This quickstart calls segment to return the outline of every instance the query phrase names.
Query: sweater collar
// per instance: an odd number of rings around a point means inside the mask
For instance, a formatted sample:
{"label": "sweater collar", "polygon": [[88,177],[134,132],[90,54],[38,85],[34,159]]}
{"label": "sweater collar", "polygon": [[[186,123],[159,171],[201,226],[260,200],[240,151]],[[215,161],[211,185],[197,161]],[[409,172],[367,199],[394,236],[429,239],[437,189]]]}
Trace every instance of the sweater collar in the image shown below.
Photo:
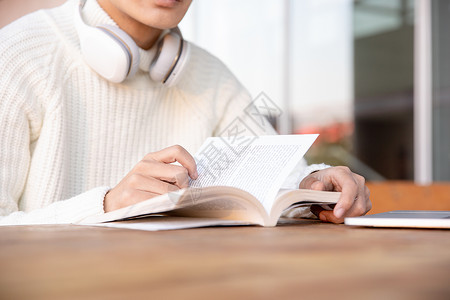
{"label": "sweater collar", "polygon": [[[83,10],[83,18],[88,25],[92,26],[96,26],[102,24],[112,25],[117,27],[116,23],[101,7],[96,0],[87,0]],[[142,71],[148,72],[151,63],[156,51],[156,47],[152,47],[151,49],[147,50],[141,49],[143,48],[138,47],[140,56],[140,62],[139,66]]]}

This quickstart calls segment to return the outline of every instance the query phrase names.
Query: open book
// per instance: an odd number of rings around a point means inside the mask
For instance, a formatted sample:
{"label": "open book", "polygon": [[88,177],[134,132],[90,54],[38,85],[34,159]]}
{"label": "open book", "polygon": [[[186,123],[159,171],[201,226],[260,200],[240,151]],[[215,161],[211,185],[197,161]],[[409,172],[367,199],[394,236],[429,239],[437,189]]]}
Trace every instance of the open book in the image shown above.
{"label": "open book", "polygon": [[[337,203],[341,193],[294,189],[292,190],[281,189],[284,182],[301,160],[318,135],[277,135],[273,136],[233,137],[216,137],[208,138],[195,156],[199,176],[197,180],[191,180],[189,188],[158,196],[134,205],[83,220],[82,224],[97,224],[103,226],[154,230],[219,225],[243,225],[252,224],[264,226],[275,226],[283,212],[290,208],[318,204],[325,207]],[[166,223],[158,227],[161,221]]]}

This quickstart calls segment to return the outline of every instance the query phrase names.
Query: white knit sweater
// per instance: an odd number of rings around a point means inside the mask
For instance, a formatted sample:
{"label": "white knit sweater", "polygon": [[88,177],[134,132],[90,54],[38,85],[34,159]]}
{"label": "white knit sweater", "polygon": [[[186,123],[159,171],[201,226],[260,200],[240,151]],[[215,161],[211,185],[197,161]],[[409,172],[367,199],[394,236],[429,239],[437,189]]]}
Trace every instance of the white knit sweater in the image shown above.
{"label": "white knit sweater", "polygon": [[[86,65],[80,56],[79,41],[73,19],[76,9],[77,1],[70,1],[56,9],[38,11],[22,18],[0,30],[0,216],[0,223],[5,224],[71,223],[80,221],[89,216],[103,213],[103,201],[105,193],[119,182],[145,154],[176,144],[181,145],[193,154],[206,138],[219,133],[239,115],[249,125],[253,123],[245,117],[243,109],[251,100],[250,96],[225,66],[215,57],[194,45],[187,69],[177,86],[168,88],[149,80],[148,70],[151,59],[149,52],[140,49],[141,59],[140,69],[135,77],[120,84],[113,84],[101,78]],[[92,25],[102,23],[115,24],[94,0],[88,0],[83,12],[85,20]],[[256,126],[252,129],[258,134],[265,133]],[[309,173],[316,166],[298,171]],[[297,184],[302,176],[296,174]],[[274,134],[273,128],[265,131]]]}

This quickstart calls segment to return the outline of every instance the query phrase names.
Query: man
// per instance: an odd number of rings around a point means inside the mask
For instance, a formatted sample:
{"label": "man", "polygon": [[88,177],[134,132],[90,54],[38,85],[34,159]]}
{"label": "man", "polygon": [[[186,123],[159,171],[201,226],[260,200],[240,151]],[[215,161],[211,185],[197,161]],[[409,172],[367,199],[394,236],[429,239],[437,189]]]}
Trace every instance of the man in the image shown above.
{"label": "man", "polygon": [[[154,0],[150,1],[128,0],[90,0],[80,9],[78,1],[70,1],[58,8],[31,14],[11,24],[0,31],[0,70],[3,74],[0,80],[0,136],[2,140],[0,155],[0,210],[3,217],[0,222],[6,224],[53,223],[69,223],[124,207],[170,191],[186,187],[189,177],[194,179],[198,176],[194,159],[190,154],[199,147],[206,137],[220,133],[234,119],[242,114],[251,97],[224,65],[215,57],[194,45],[190,45],[190,56],[188,60],[173,63],[165,80],[169,79],[174,68],[183,66],[183,72],[178,75],[176,85],[169,87],[152,77],[152,69],[165,49],[157,46],[169,29],[176,28],[190,6],[191,0]],[[368,190],[362,177],[353,173],[346,167],[311,167],[304,169],[299,188],[342,191],[342,196],[333,211],[315,211],[322,221],[341,223],[344,217],[365,214],[371,207]],[[121,69],[118,60],[104,61],[110,48],[90,47],[97,42],[97,36],[99,40],[114,38],[122,50],[126,52],[124,76],[107,78],[108,74],[100,71]],[[183,40],[175,48],[181,51]]]}

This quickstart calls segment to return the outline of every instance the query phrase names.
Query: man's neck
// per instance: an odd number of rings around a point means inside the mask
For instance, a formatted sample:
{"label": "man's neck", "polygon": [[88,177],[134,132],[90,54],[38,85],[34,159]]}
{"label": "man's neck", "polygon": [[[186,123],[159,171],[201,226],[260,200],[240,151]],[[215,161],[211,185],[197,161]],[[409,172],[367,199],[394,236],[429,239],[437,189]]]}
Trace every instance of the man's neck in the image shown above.
{"label": "man's neck", "polygon": [[141,23],[132,18],[125,14],[107,0],[98,0],[98,3],[107,14],[115,21],[117,25],[129,35],[136,43],[139,47],[145,50],[150,49],[154,45],[162,31],[162,30],[151,27]]}

